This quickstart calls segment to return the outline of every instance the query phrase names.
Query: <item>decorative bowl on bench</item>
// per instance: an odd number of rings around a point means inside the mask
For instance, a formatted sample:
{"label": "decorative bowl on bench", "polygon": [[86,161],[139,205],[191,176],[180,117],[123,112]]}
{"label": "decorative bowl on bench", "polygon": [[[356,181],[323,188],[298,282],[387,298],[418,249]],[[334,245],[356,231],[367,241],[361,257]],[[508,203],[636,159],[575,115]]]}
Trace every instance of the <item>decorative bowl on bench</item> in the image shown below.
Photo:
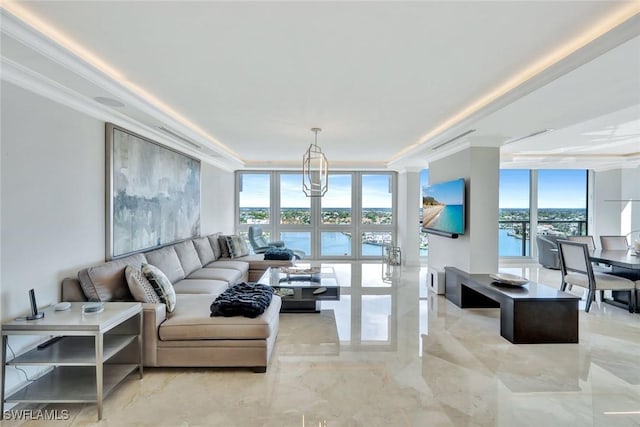
{"label": "decorative bowl on bench", "polygon": [[506,273],[493,273],[488,275],[493,279],[500,284],[503,284],[513,286],[522,286],[528,283],[529,280],[520,276],[515,275]]}

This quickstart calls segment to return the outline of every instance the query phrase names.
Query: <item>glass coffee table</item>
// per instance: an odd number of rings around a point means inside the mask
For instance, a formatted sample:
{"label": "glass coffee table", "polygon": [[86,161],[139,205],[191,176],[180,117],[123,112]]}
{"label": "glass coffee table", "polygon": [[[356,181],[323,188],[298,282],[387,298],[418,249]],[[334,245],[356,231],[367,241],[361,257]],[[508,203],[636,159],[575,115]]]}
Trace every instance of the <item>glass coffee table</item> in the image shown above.
{"label": "glass coffee table", "polygon": [[320,268],[314,269],[303,269],[295,268],[282,270],[278,267],[269,267],[262,276],[257,283],[268,285],[274,287],[282,299],[282,303],[281,312],[294,312],[298,313],[311,312],[316,313],[320,311],[319,302],[326,300],[340,300],[340,289],[335,276],[332,272],[328,272],[320,271]]}

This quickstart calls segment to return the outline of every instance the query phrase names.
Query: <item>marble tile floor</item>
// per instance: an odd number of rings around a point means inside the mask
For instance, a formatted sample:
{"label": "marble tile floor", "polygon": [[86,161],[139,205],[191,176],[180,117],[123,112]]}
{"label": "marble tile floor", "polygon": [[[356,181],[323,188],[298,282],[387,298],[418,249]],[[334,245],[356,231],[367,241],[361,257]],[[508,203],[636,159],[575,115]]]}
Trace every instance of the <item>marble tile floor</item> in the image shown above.
{"label": "marble tile floor", "polygon": [[[640,314],[630,314],[626,310],[598,302],[585,314],[583,301],[579,316],[580,344],[513,345],[500,336],[498,309],[459,309],[444,298],[426,291],[426,268],[404,268],[395,270],[392,283],[382,280],[382,265],[373,263],[322,265],[334,271],[343,291],[340,302],[324,303],[320,314],[282,314],[279,336],[267,374],[233,369],[146,369],[144,380],[130,379],[105,400],[103,421],[96,423],[95,405],[49,405],[47,409],[69,410],[70,420],[51,422],[36,421],[24,422],[5,421],[3,425],[116,426],[430,426],[640,426]],[[552,286],[559,286],[559,272],[540,268],[537,264],[519,265],[502,265],[500,271],[518,274]]]}

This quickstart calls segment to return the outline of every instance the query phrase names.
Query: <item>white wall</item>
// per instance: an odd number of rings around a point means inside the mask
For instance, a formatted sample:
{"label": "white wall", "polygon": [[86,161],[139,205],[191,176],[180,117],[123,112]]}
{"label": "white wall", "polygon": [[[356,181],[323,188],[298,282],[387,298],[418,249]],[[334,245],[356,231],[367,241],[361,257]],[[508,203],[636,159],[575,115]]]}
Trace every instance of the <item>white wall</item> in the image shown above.
{"label": "white wall", "polygon": [[40,306],[59,301],[61,279],[92,263],[103,261],[105,252],[104,141],[104,123],[83,115],[7,83],[2,84],[2,156],[3,166],[1,179],[2,191],[2,302],[3,320],[25,313],[29,308],[27,290],[34,287]]}
{"label": "white wall", "polygon": [[621,199],[626,200],[635,200],[621,203],[621,234],[627,234],[631,232],[640,230],[640,166],[633,169],[623,169],[621,172]]}
{"label": "white wall", "polygon": [[235,221],[234,216],[234,191],[235,186],[234,173],[223,171],[209,164],[202,163],[201,186],[201,234],[205,235],[220,232],[231,234],[234,232]]}
{"label": "white wall", "polygon": [[484,147],[471,147],[429,164],[429,183],[436,183],[464,177],[467,191],[466,228],[465,234],[455,239],[433,235],[429,236],[429,267],[438,270],[443,270],[445,266],[452,266],[471,273],[489,273],[498,271],[498,234],[499,152],[498,148]]}
{"label": "white wall", "polygon": [[595,237],[597,242],[600,235],[625,235],[632,231],[640,230],[640,166],[632,169],[620,169],[605,171],[598,171],[593,174],[593,226],[591,232]]}
{"label": "white wall", "polygon": [[599,235],[618,235],[621,231],[621,207],[624,205],[620,202],[606,201],[609,200],[617,200],[621,199],[620,184],[621,186],[621,170],[598,171],[594,173],[593,202],[593,228],[590,233],[595,236],[596,242],[599,242]]}
{"label": "white wall", "polygon": [[[80,268],[105,261],[105,149],[104,122],[90,117],[8,83],[2,82],[2,115],[1,228],[2,232],[1,249],[3,254],[0,277],[2,286],[0,290],[3,321],[21,314],[29,309],[27,290],[34,287],[40,306],[59,301],[61,278],[75,275]],[[203,233],[233,230],[233,174],[202,162],[201,228]]]}
{"label": "white wall", "polygon": [[[90,117],[6,82],[1,83],[1,153],[2,167],[0,171],[0,224],[1,237],[0,294],[1,320],[7,320],[29,312],[28,290],[34,287],[39,307],[60,301],[60,285],[62,278],[76,275],[79,269],[105,261],[105,122]],[[223,171],[202,162],[201,228],[203,233],[233,230],[233,173]],[[24,375],[13,370],[7,370],[7,388],[11,389],[24,379]],[[16,352],[34,341],[12,337],[10,341]]]}

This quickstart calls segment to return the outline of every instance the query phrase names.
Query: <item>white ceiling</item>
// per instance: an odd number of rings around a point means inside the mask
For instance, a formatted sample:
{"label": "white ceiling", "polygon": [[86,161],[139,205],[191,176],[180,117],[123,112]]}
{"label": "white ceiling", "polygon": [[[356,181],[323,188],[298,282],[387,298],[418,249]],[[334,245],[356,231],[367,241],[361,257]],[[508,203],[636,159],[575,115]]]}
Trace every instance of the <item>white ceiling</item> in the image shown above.
{"label": "white ceiling", "polygon": [[[207,2],[145,1],[100,2],[33,1],[5,6],[12,12],[2,20],[2,66],[36,73],[89,100],[102,95],[121,100],[126,106],[113,110],[154,130],[163,125],[204,147],[197,151],[218,156],[234,168],[296,167],[313,136],[310,127],[322,127],[318,142],[334,167],[422,167],[442,153],[432,147],[471,128],[477,131],[447,146],[447,151],[465,144],[498,146],[507,140],[550,127],[557,130],[505,146],[502,150],[504,167],[634,167],[640,164],[640,27],[637,16],[492,102],[436,131],[439,125],[532,64],[600,24],[607,16],[631,5],[627,2],[573,1],[551,2],[280,2]],[[29,25],[23,28],[14,24],[13,14]],[[33,26],[46,36],[34,39]]]}

